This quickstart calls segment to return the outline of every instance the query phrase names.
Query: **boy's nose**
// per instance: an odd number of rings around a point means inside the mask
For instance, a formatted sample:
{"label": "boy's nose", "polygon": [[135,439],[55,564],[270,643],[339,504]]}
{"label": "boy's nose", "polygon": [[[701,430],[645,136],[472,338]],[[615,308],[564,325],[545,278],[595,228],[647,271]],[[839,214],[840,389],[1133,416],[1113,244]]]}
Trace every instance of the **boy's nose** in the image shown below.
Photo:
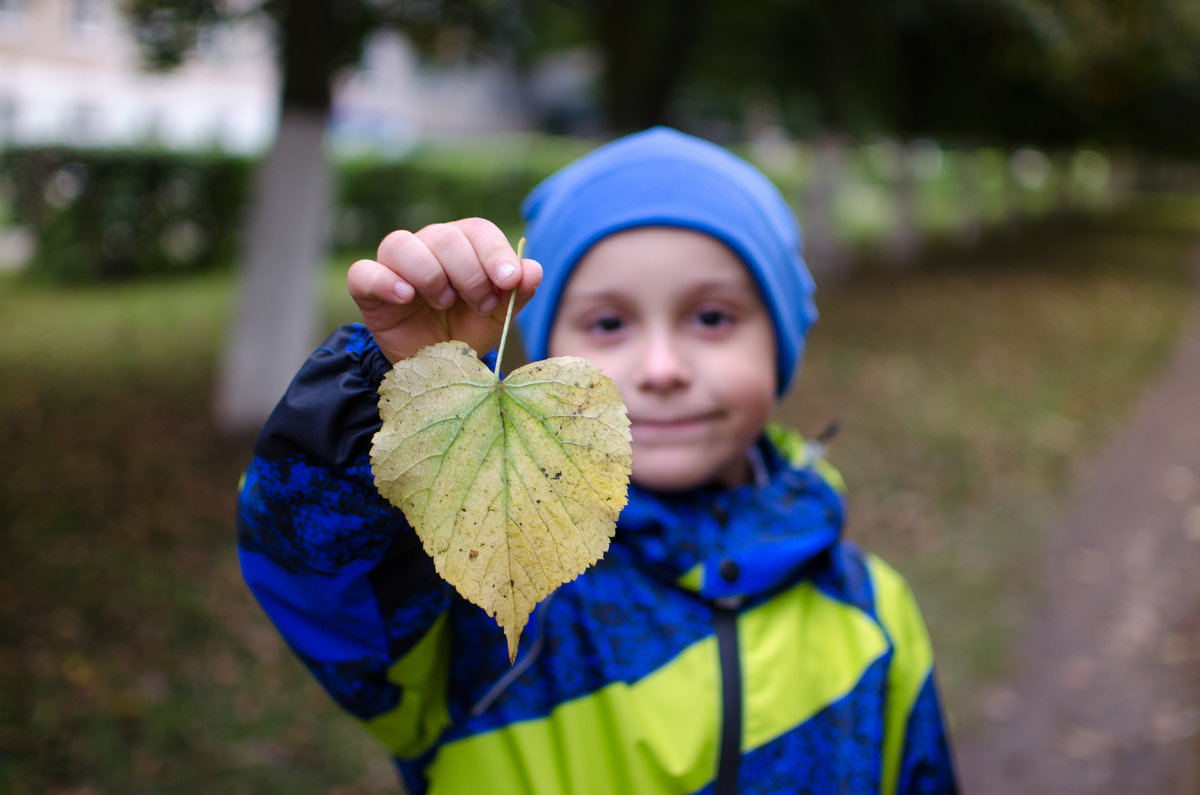
{"label": "boy's nose", "polygon": [[673,389],[690,384],[691,374],[686,357],[679,344],[670,334],[661,332],[648,335],[642,350],[638,385],[642,390],[659,391]]}

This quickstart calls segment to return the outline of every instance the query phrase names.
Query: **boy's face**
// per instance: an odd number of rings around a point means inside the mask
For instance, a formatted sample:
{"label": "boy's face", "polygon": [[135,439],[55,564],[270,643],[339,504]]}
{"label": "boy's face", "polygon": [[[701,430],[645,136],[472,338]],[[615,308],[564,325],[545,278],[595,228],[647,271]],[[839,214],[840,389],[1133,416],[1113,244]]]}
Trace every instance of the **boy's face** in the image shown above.
{"label": "boy's face", "polygon": [[549,355],[578,355],[594,361],[617,385],[628,409],[632,434],[633,482],[655,491],[677,491],[711,483],[740,484],[749,477],[747,450],[760,433],[774,405],[776,392],[776,348],[772,323],[752,276],[738,257],[718,240],[691,230],[649,226],[622,232],[601,240],[582,259],[566,284],[549,340]]}

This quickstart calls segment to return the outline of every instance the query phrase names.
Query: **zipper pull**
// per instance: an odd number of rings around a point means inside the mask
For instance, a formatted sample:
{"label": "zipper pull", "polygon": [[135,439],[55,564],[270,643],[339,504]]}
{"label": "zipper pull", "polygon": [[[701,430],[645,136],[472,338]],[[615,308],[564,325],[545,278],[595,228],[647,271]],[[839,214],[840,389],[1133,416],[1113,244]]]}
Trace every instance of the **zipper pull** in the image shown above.
{"label": "zipper pull", "polygon": [[804,445],[805,457],[805,466],[811,467],[824,458],[832,439],[841,431],[840,421],[834,420],[829,423],[814,439],[806,441]]}

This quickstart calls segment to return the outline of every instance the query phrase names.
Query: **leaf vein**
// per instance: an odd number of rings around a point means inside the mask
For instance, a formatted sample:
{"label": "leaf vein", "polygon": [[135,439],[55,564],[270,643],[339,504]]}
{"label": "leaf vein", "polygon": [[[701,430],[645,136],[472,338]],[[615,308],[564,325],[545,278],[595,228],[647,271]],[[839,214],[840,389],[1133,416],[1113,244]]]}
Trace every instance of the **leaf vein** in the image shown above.
{"label": "leaf vein", "polygon": [[[557,442],[558,446],[564,457],[574,468],[578,474],[582,476],[586,474],[584,468],[580,466],[579,462],[562,447],[561,441],[554,433],[543,421],[535,423],[549,436]],[[580,476],[580,480],[594,495],[603,500],[603,496],[595,486],[590,478]],[[592,514],[607,521],[607,517],[603,517],[593,511]],[[538,416],[530,411],[530,416],[536,421]],[[556,488],[554,488],[555,493],[561,497],[561,492]],[[577,500],[573,500],[578,504],[583,504]]]}

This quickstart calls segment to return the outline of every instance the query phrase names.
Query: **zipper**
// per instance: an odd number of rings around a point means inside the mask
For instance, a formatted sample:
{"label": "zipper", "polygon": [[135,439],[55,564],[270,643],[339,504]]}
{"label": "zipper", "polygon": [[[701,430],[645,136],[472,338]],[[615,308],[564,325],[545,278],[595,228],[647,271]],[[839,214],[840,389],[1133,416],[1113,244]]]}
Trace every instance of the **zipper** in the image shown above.
{"label": "zipper", "polygon": [[555,594],[553,592],[535,607],[534,613],[536,632],[533,642],[524,657],[515,663],[483,696],[470,710],[470,715],[475,718],[482,714],[525,672],[540,655],[545,647],[546,625],[549,606]]}
{"label": "zipper", "polygon": [[738,646],[738,610],[742,602],[742,597],[728,597],[714,601],[714,628],[718,646],[721,681],[722,712],[717,773],[713,795],[736,795],[738,791],[738,779],[741,755],[742,717],[742,679]]}

